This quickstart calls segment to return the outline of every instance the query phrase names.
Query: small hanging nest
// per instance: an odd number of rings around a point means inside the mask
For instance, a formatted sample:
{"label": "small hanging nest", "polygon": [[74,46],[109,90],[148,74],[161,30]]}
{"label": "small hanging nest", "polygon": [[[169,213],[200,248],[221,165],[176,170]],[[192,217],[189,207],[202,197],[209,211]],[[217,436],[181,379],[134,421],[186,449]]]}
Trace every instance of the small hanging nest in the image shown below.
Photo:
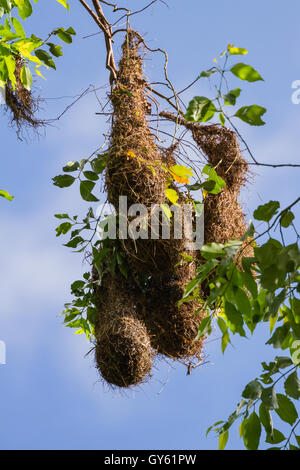
{"label": "small hanging nest", "polygon": [[[99,313],[95,325],[95,334],[96,340],[95,355],[96,365],[102,378],[111,385],[126,388],[144,382],[152,368],[152,349],[149,335],[145,325],[139,317],[139,311],[140,307],[136,299],[135,292],[136,288],[133,282],[129,283],[120,272],[113,274],[107,271],[101,279],[101,285],[95,288],[96,305]],[[94,269],[94,279],[98,277]]]}
{"label": "small hanging nest", "polygon": [[95,354],[96,364],[102,378],[108,383],[114,386],[125,388],[142,383],[151,370],[152,364],[152,351],[149,336],[144,324],[140,321],[130,316],[121,316],[112,319],[101,325],[97,332],[97,342],[95,350]]}
{"label": "small hanging nest", "polygon": [[[207,194],[204,201],[204,211],[205,243],[210,243],[215,242],[223,244],[233,239],[241,239],[247,228],[247,224],[243,210],[239,202],[240,192],[247,181],[248,171],[248,165],[241,154],[236,135],[233,131],[224,127],[214,126],[206,126],[204,133],[200,126],[195,126],[192,131],[193,137],[199,148],[207,155],[208,163],[215,169],[217,174],[225,181],[226,185],[219,194]],[[247,239],[241,249],[243,252],[243,256],[253,256],[253,248]]]}
{"label": "small hanging nest", "polygon": [[[247,228],[247,225],[244,212],[239,202],[240,193],[242,188],[246,183],[248,179],[249,171],[248,164],[241,154],[236,134],[228,128],[217,125],[202,125],[188,121],[181,117],[177,117],[173,114],[168,112],[160,112],[161,116],[171,121],[176,122],[184,126],[191,131],[193,139],[200,150],[206,157],[207,161],[215,170],[217,174],[225,181],[226,185],[219,194],[206,194],[204,201],[204,225],[205,229],[204,238],[205,243],[225,243],[233,239],[240,239],[244,234]],[[253,256],[253,248],[247,239],[242,246],[243,256]]]}
{"label": "small hanging nest", "polygon": [[31,92],[25,88],[21,80],[21,72],[24,65],[24,62],[20,56],[14,55],[16,67],[14,73],[16,79],[15,88],[14,89],[10,80],[8,82],[5,88],[5,96],[6,104],[11,113],[11,124],[16,126],[18,135],[20,138],[21,132],[24,128],[31,128],[36,129],[44,123],[34,117],[39,108],[39,100],[34,98]]}

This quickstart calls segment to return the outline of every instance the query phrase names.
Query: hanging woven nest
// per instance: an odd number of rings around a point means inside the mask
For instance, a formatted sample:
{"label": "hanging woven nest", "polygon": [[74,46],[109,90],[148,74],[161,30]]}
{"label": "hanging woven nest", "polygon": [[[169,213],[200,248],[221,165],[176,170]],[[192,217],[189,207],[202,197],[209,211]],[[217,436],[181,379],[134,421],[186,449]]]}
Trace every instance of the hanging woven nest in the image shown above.
{"label": "hanging woven nest", "polygon": [[21,80],[21,72],[24,66],[24,62],[20,56],[15,55],[15,69],[14,73],[15,77],[15,85],[14,88],[10,80],[5,87],[5,98],[6,104],[11,113],[11,124],[16,126],[18,135],[20,138],[21,132],[24,128],[31,128],[36,129],[44,124],[42,121],[35,118],[35,114],[39,108],[39,100],[34,98],[31,92],[23,84]]}

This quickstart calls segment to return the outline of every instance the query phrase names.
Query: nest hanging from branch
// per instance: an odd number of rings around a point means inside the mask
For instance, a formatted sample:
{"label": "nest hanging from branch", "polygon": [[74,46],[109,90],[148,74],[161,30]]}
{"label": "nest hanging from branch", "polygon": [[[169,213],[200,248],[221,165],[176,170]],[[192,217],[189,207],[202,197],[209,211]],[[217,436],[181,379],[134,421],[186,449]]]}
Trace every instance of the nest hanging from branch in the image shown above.
{"label": "nest hanging from branch", "polygon": [[24,62],[21,57],[16,55],[14,58],[16,67],[14,73],[16,81],[14,89],[11,82],[10,79],[5,87],[5,98],[6,104],[11,113],[11,123],[16,125],[18,137],[21,133],[24,128],[31,128],[36,129],[44,123],[34,117],[39,108],[39,100],[34,98],[31,92],[23,84],[21,80],[21,72],[24,66]]}
{"label": "nest hanging from branch", "polygon": [[117,82],[111,92],[111,101],[113,108],[113,118],[106,176],[106,183],[109,201],[117,208],[119,204],[119,196],[127,196],[128,206],[140,202],[148,207],[152,204],[161,204],[165,199],[164,193],[165,191],[166,175],[162,168],[162,156],[156,146],[147,122],[146,116],[149,105],[146,98],[145,86],[146,82],[143,75],[142,60],[138,53],[139,41],[135,36],[134,32],[130,30],[122,47],[123,55],[120,61]]}
{"label": "nest hanging from branch", "polygon": [[[126,280],[117,268],[113,274],[105,269],[100,284],[95,290],[98,315],[95,327],[96,344],[95,357],[98,370],[105,381],[119,387],[127,387],[144,382],[151,371],[153,354],[160,354],[176,360],[200,358],[205,338],[198,338],[199,323],[208,315],[200,301],[181,302],[185,287],[196,275],[197,265],[203,261],[197,252],[189,250],[187,242],[191,242],[191,234],[185,232],[180,240],[173,236],[174,216],[170,228],[170,237],[164,238],[162,234],[166,220],[160,219],[158,227],[158,237],[151,238],[151,232],[145,239],[128,237],[120,240],[129,270]],[[143,60],[140,55],[141,36],[128,29],[122,49],[122,55],[112,88],[110,99],[113,107],[112,124],[106,175],[106,187],[109,201],[113,204],[120,218],[119,196],[126,196],[128,206],[142,203],[148,211],[139,220],[147,227],[151,227],[151,212],[154,204],[160,206],[168,201],[166,197],[166,184],[168,180],[168,168],[176,163],[173,146],[167,151],[159,151],[146,119],[149,108],[146,89],[147,84],[142,71]],[[234,238],[239,240],[246,230],[245,216],[239,202],[240,191],[247,179],[248,165],[242,157],[235,133],[218,125],[201,126],[169,113],[160,113],[165,117],[188,128],[200,150],[206,155],[208,162],[227,185],[218,195],[207,194],[204,201],[205,243],[215,242],[224,243]],[[178,204],[182,209],[185,204],[192,204],[192,200],[178,190],[175,184],[170,185],[178,194]],[[200,289],[199,298],[204,298],[208,287],[204,284]],[[182,262],[182,255],[189,255],[190,263]],[[246,254],[251,255],[253,247],[249,246]],[[133,215],[127,224],[129,230]]]}
{"label": "nest hanging from branch", "polygon": [[[141,383],[147,379],[152,367],[152,349],[149,335],[145,325],[140,316],[140,306],[137,301],[135,293],[136,289],[135,285],[125,280],[124,276],[118,272],[114,273],[106,272],[101,279],[101,285],[95,288],[96,303],[98,311],[95,327],[95,335],[96,339],[95,356],[96,365],[102,378],[112,386],[127,388]],[[98,277],[94,272],[94,279]]]}
{"label": "nest hanging from branch", "polygon": [[[171,121],[176,122],[184,126],[191,131],[193,139],[200,150],[206,157],[207,161],[215,170],[218,176],[224,180],[226,185],[219,194],[206,194],[204,201],[204,228],[205,226],[204,239],[205,243],[225,243],[233,239],[240,239],[244,234],[247,228],[247,225],[243,209],[240,204],[239,200],[241,189],[247,183],[249,173],[248,164],[241,154],[236,134],[230,129],[216,125],[201,125],[188,121],[182,117],[177,117],[171,113],[167,112],[161,112],[160,115]],[[253,256],[253,248],[248,240],[242,245],[243,256]]]}

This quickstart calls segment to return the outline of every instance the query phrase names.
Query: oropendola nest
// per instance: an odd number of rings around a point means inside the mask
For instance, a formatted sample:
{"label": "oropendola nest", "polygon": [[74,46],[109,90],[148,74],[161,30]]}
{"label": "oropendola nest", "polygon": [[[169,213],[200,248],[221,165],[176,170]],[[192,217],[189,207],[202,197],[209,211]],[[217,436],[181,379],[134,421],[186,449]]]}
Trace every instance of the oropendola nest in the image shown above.
{"label": "oropendola nest", "polygon": [[[140,383],[146,379],[151,370],[152,364],[152,351],[149,334],[143,322],[140,318],[139,305],[136,299],[134,283],[129,283],[120,272],[113,273],[108,271],[103,274],[100,286],[95,287],[96,303],[99,314],[96,320],[95,329],[96,344],[95,351],[96,364],[102,378],[111,385],[126,388]],[[99,278],[94,269],[94,279]]]}
{"label": "oropendola nest", "polygon": [[152,365],[152,351],[148,333],[143,323],[134,317],[128,316],[122,316],[113,318],[102,324],[97,333],[97,342],[95,350],[96,365],[103,379],[111,385],[126,388],[141,383],[150,372]]}
{"label": "oropendola nest", "polygon": [[[150,372],[152,364],[152,354],[158,353],[176,359],[200,358],[204,338],[198,339],[197,334],[200,321],[207,315],[199,302],[180,303],[186,284],[195,277],[197,264],[202,261],[198,253],[188,251],[186,245],[187,239],[162,239],[161,232],[163,225],[161,221],[158,239],[121,240],[129,270],[127,280],[117,269],[115,273],[104,272],[99,286],[95,290],[99,314],[95,326],[97,366],[103,379],[109,383],[121,387],[127,387],[143,382]],[[147,207],[149,223],[152,204],[166,203],[166,182],[168,178],[168,166],[176,163],[172,149],[165,153],[159,150],[151,133],[146,117],[149,110],[146,89],[147,84],[142,71],[142,59],[139,53],[140,36],[129,30],[122,48],[123,54],[119,64],[118,78],[114,85],[110,96],[113,109],[112,125],[106,179],[108,199],[119,212],[119,196],[127,196],[128,206],[141,202]],[[192,131],[193,138],[219,176],[225,180],[227,186],[217,195],[207,194],[204,201],[205,211],[205,243],[214,242],[223,243],[233,238],[240,238],[246,230],[245,216],[238,200],[240,189],[246,180],[248,167],[241,155],[235,134],[228,129],[216,125],[204,126],[188,122],[179,117],[178,123],[185,125]],[[191,263],[180,263],[182,253],[192,255]],[[173,185],[178,194],[180,205],[190,201]]]}
{"label": "oropendola nest", "polygon": [[110,97],[113,108],[113,116],[106,179],[106,183],[109,201],[118,209],[119,196],[128,196],[128,205],[139,203],[149,206],[156,203],[161,204],[165,199],[165,191],[166,175],[162,168],[162,155],[158,150],[148,125],[146,116],[149,105],[146,98],[145,87],[146,83],[142,69],[142,58],[138,55],[139,40],[135,37],[134,32],[129,31],[123,46],[123,55],[119,63],[118,80],[113,89]]}
{"label": "oropendola nest", "polygon": [[23,84],[21,80],[21,72],[24,65],[24,62],[20,56],[15,55],[15,63],[16,65],[14,73],[16,82],[15,83],[15,87],[14,89],[11,82],[10,79],[5,87],[5,96],[6,104],[11,113],[11,123],[16,125],[17,129],[17,134],[20,136],[22,129],[30,127],[31,128],[36,129],[44,123],[34,117],[39,108],[39,100],[34,98],[31,92]]}
{"label": "oropendola nest", "polygon": [[[179,307],[178,303],[182,298],[184,290],[184,286],[180,277],[174,276],[168,280],[165,279],[159,286],[152,282],[147,293],[146,303],[147,307],[147,315],[144,320],[151,337],[152,345],[156,352],[173,359],[190,359],[194,357],[201,358],[201,354],[203,343],[203,338],[199,339],[197,337],[199,325],[201,321],[207,315],[206,311],[202,310],[199,302],[193,301],[186,303],[182,303]],[[199,308],[199,313],[195,313]]]}

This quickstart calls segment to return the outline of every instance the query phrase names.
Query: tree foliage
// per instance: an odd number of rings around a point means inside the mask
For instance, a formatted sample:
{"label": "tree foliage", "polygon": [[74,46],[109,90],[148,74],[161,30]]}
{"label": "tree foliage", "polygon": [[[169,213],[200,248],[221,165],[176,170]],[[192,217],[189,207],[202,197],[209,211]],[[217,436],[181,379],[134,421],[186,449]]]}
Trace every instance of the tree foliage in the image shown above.
{"label": "tree foliage", "polygon": [[[228,418],[214,424],[206,432],[215,431],[219,438],[219,449],[224,449],[234,426],[239,423],[239,434],[246,449],[254,450],[267,445],[271,449],[300,449],[299,421],[297,402],[300,397],[300,383],[297,373],[300,363],[300,266],[299,236],[296,226],[294,210],[300,197],[282,209],[279,201],[268,201],[257,207],[253,214],[254,220],[241,240],[232,240],[225,244],[211,243],[202,247],[201,252],[204,262],[198,269],[196,277],[186,287],[182,302],[189,302],[200,298],[200,286],[205,282],[209,287],[209,294],[204,303],[210,314],[199,325],[198,337],[207,336],[216,328],[220,331],[222,353],[234,340],[234,336],[254,336],[259,325],[268,323],[270,336],[266,344],[276,350],[273,361],[261,363],[261,374],[250,381],[241,392],[241,399]],[[55,60],[62,55],[62,46],[56,43],[57,38],[70,45],[75,32],[73,28],[55,28],[45,39],[25,34],[22,22],[33,13],[33,4],[28,0],[0,0],[0,17],[2,21],[0,28],[0,87],[5,87],[9,81],[15,87],[15,57],[20,56],[24,62],[21,77],[23,85],[30,91],[32,84],[32,73],[42,76],[41,67],[56,68]],[[250,83],[262,81],[261,75],[250,65],[243,62],[228,64],[238,56],[245,56],[248,50],[229,44],[214,66],[200,73],[194,82],[205,79],[215,84],[216,95],[212,97],[196,96],[188,104],[184,118],[192,123],[209,123],[217,116],[220,124],[231,126],[245,143],[236,126],[239,119],[252,126],[261,126],[265,124],[262,118],[267,110],[263,106],[256,104],[236,106],[243,96],[242,88],[228,88],[226,75]],[[97,248],[100,242],[94,240],[99,226],[104,230],[108,221],[107,217],[95,216],[94,209],[90,204],[98,201],[97,185],[106,167],[107,159],[106,148],[104,144],[87,158],[66,163],[61,174],[53,178],[53,184],[62,189],[77,184],[82,199],[89,203],[86,215],[82,218],[64,213],[54,215],[61,222],[56,229],[56,236],[70,236],[65,246],[81,253],[91,252],[93,265],[101,272],[101,257],[112,247],[104,246],[100,253]],[[82,278],[72,283],[71,288],[74,299],[63,311],[65,325],[92,338],[96,312],[93,296],[93,281],[87,271]],[[210,165],[204,165],[197,177],[192,169],[184,165],[174,165],[169,172],[170,184],[174,181],[185,186],[188,192],[201,190],[204,198],[207,193],[218,194],[225,184]],[[126,278],[128,267],[116,240],[110,260],[110,270],[114,270],[117,265]],[[253,257],[243,257],[244,241],[250,238],[255,245]],[[168,185],[165,191],[170,203],[177,203],[176,195]],[[284,427],[289,424],[289,432],[275,428],[273,423],[275,414]],[[9,200],[13,199],[7,191],[1,190],[0,195]],[[64,0],[56,0],[68,10],[69,4]],[[257,161],[247,147],[254,164],[264,164]],[[168,207],[164,207],[165,212],[171,217]],[[203,206],[203,199],[199,203],[198,210]]]}

